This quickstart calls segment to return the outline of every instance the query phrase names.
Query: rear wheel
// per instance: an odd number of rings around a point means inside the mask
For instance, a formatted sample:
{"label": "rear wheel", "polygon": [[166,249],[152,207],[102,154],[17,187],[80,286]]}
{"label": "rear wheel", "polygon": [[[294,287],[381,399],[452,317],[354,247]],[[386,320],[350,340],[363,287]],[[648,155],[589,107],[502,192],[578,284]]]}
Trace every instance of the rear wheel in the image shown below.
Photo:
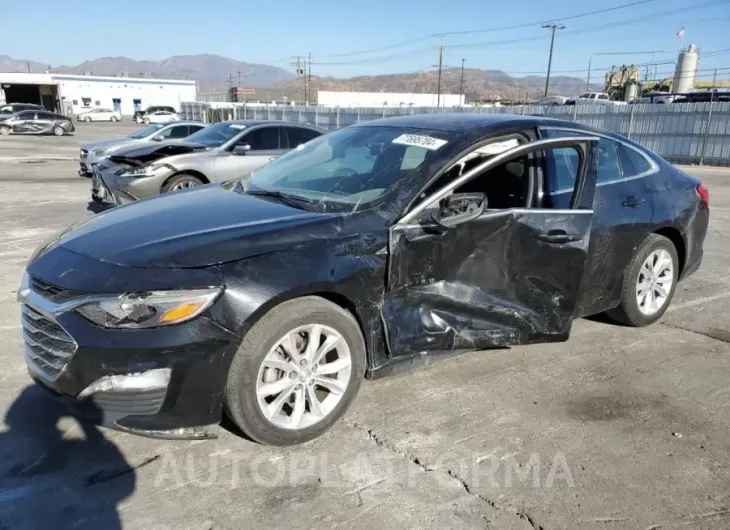
{"label": "rear wheel", "polygon": [[84,122],[89,123],[92,121],[91,118],[92,117],[87,116],[85,117],[84,118]]}
{"label": "rear wheel", "polygon": [[619,307],[607,312],[608,316],[621,323],[637,327],[649,325],[660,319],[669,307],[676,288],[679,270],[678,254],[674,245],[669,239],[658,234],[651,234],[644,242],[624,271],[623,285]]}
{"label": "rear wheel", "polygon": [[231,364],[226,387],[226,404],[229,415],[247,436],[261,443],[273,445],[290,445],[314,439],[330,428],[345,412],[356,395],[364,375],[366,358],[364,341],[356,320],[348,311],[320,297],[312,296],[288,301],[274,308],[265,315],[248,331]]}
{"label": "rear wheel", "polygon": [[118,120],[119,119],[115,116],[111,116],[110,121],[113,122],[117,122]]}
{"label": "rear wheel", "polygon": [[150,119],[148,118],[144,118],[143,121],[144,124],[150,124]]}
{"label": "rear wheel", "polygon": [[60,126],[55,126],[52,131],[55,136],[63,136],[65,133],[64,129]]}
{"label": "rear wheel", "polygon": [[11,128],[8,126],[0,126],[0,135],[5,136],[10,135],[11,131]]}
{"label": "rear wheel", "polygon": [[168,180],[162,188],[162,193],[177,191],[199,186],[203,184],[202,180],[195,176],[187,174],[180,174]]}

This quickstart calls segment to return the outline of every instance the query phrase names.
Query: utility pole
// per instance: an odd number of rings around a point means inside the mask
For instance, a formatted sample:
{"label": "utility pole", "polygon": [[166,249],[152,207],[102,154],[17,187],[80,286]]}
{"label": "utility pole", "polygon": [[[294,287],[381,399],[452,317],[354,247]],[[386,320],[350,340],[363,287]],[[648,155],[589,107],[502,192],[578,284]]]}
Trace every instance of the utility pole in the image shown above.
{"label": "utility pole", "polygon": [[308,72],[306,73],[307,77],[308,93],[307,104],[308,106],[312,97],[311,74],[311,52],[309,52],[307,66]]}
{"label": "utility pole", "polygon": [[27,63],[27,67],[28,73],[31,73],[31,68],[29,60]]}
{"label": "utility pole", "polygon": [[443,47],[444,35],[439,36],[440,41],[439,46],[439,53],[438,70],[437,93],[437,107],[440,107],[441,87],[442,71],[443,59],[443,55],[444,45]]}
{"label": "utility pole", "polygon": [[297,77],[302,76],[303,82],[304,94],[304,98],[306,101],[307,81],[307,77],[305,74],[306,63],[303,69],[303,58],[300,56],[295,56],[296,62],[289,63],[296,68],[296,73]]}
{"label": "utility pole", "polygon": [[[461,72],[460,83],[460,95],[464,95],[464,67],[465,59],[462,58]],[[464,101],[465,103],[465,99],[464,97]]]}
{"label": "utility pole", "polygon": [[238,87],[241,88],[241,74],[244,72],[240,70],[237,71],[238,77]]}
{"label": "utility pole", "polygon": [[230,101],[233,101],[233,77],[232,72],[229,71],[228,81],[229,89],[229,93]]}
{"label": "utility pole", "polygon": [[545,89],[544,93],[544,97],[547,97],[548,95],[551,67],[553,52],[554,45],[555,31],[565,29],[565,26],[560,24],[544,24],[542,27],[546,29],[550,29],[552,33],[551,38],[548,67],[547,72]]}

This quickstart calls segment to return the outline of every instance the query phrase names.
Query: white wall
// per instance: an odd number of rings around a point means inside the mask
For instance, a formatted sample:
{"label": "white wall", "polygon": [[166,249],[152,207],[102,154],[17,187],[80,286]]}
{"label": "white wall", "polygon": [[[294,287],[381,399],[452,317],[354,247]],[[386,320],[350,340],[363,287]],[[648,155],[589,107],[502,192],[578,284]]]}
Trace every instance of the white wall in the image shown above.
{"label": "white wall", "polygon": [[[439,99],[437,94],[398,93],[373,92],[318,91],[318,106],[363,107],[436,107]],[[464,95],[454,94],[440,94],[440,106],[445,107],[462,106],[464,102]]]}
{"label": "white wall", "polygon": [[[194,81],[105,77],[58,75],[53,74],[53,78],[59,85],[64,107],[70,103],[75,114],[90,108],[101,107],[114,109],[114,98],[121,100],[121,112],[125,115],[132,115],[135,111],[134,100],[140,100],[140,109],[145,110],[149,105],[160,105],[171,106],[180,111],[180,102],[189,101],[195,101],[197,96],[197,88]],[[90,99],[89,105],[85,107],[83,98]]]}

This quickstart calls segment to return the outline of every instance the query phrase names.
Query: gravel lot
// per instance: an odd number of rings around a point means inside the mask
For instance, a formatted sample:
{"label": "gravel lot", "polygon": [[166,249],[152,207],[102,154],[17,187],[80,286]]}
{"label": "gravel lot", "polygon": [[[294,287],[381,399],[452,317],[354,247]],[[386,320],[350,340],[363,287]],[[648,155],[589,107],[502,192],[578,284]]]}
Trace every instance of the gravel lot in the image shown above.
{"label": "gravel lot", "polygon": [[128,134],[139,127],[128,124],[80,124],[74,137],[10,137],[0,139],[0,342],[0,412],[4,418],[0,441],[0,529],[66,528],[197,529],[346,527],[357,528],[647,528],[730,528],[730,275],[730,170],[695,169],[711,192],[711,222],[702,269],[679,287],[672,306],[661,322],[646,329],[629,329],[596,320],[576,321],[570,342],[462,355],[412,372],[364,384],[353,408],[339,424],[319,440],[294,448],[265,448],[240,438],[220,427],[218,440],[193,442],[156,441],[79,424],[32,387],[23,360],[16,290],[26,259],[42,238],[88,215],[89,179],[76,177],[78,148],[82,141]]}

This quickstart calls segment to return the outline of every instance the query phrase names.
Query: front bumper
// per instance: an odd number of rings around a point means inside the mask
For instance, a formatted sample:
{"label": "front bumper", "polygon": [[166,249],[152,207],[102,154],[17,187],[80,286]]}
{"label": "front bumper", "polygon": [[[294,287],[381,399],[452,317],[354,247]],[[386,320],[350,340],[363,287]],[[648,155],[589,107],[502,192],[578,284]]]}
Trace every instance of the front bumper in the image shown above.
{"label": "front bumper", "polygon": [[92,170],[92,201],[107,206],[116,206],[136,201],[141,199],[159,195],[163,184],[172,173],[140,178],[117,175],[114,168],[102,170],[95,166]]}
{"label": "front bumper", "polygon": [[[232,333],[216,323],[216,304],[201,316],[183,324],[144,330],[118,330],[103,328],[88,321],[73,310],[72,294],[66,289],[27,276],[20,290],[25,357],[31,377],[57,399],[69,406],[72,413],[104,426],[148,436],[166,438],[198,438],[208,435],[204,427],[221,422],[222,397],[228,366],[240,340]],[[136,269],[128,269],[127,275],[145,274]],[[86,262],[92,259],[76,256],[76,260]]]}

